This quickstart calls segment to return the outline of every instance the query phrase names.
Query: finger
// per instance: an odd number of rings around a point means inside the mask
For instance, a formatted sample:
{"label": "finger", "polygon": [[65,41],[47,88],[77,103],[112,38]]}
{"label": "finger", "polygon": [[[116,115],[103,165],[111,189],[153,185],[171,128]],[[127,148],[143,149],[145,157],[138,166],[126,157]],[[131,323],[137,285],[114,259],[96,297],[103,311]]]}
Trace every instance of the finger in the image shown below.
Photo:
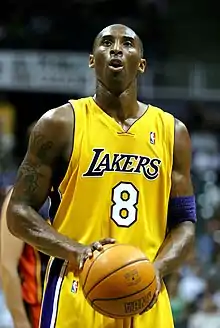
{"label": "finger", "polygon": [[79,270],[82,270],[85,262],[88,258],[92,258],[93,257],[93,253],[91,249],[92,248],[87,248],[83,254],[81,256],[79,262]]}
{"label": "finger", "polygon": [[101,245],[103,245],[103,246],[107,244],[113,244],[117,241],[115,239],[111,238],[106,238],[102,240],[100,240]]}
{"label": "finger", "polygon": [[79,264],[79,271],[81,271],[82,270],[86,259],[82,256],[80,259]]}
{"label": "finger", "polygon": [[85,252],[83,256],[84,258],[85,261],[87,258],[92,258],[93,256],[93,247],[88,247]]}
{"label": "finger", "polygon": [[96,243],[95,241],[92,245],[92,249],[93,251],[98,250],[96,251],[101,251],[103,248],[102,244],[98,241]]}

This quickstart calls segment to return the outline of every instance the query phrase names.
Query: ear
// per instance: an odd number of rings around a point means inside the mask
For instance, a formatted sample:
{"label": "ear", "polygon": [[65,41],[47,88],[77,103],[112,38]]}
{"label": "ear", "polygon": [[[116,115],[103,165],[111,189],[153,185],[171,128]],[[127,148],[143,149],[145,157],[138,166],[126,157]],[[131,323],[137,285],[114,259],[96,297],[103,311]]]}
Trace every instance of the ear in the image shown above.
{"label": "ear", "polygon": [[94,68],[94,63],[95,65],[94,61],[94,57],[91,53],[89,57],[89,68]]}
{"label": "ear", "polygon": [[139,64],[138,70],[141,74],[144,73],[147,65],[147,63],[145,59],[141,59],[141,60]]}

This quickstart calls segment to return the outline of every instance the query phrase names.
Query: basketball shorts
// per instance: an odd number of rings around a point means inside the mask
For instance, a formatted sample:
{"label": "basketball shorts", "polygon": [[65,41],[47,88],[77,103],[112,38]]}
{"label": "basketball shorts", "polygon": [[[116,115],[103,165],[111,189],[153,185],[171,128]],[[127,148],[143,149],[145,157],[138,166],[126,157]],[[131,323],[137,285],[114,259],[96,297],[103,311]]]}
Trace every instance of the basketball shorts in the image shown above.
{"label": "basketball shorts", "polygon": [[163,286],[156,305],[148,312],[133,318],[123,319],[112,319],[104,316],[93,310],[93,309],[85,299],[78,279],[72,272],[68,271],[68,264],[62,260],[52,258],[49,262],[45,280],[45,288],[41,311],[40,328],[95,328],[162,328],[174,328],[171,310],[167,292],[165,286]]}

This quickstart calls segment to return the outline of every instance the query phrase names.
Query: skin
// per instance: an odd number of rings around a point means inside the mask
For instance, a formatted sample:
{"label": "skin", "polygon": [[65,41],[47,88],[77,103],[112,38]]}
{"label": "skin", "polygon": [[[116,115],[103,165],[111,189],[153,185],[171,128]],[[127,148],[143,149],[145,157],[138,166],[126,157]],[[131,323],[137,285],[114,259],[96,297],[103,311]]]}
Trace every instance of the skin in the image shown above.
{"label": "skin", "polygon": [[[102,244],[115,242],[111,239],[96,242],[88,246],[82,245],[57,232],[43,221],[37,212],[45,200],[51,187],[53,173],[56,168],[57,158],[63,158],[67,163],[70,157],[72,146],[73,116],[68,104],[48,111],[36,124],[31,135],[27,152],[23,162],[20,167],[17,181],[8,208],[8,227],[13,234],[47,254],[70,261],[75,268],[82,268],[85,258],[92,255],[94,249],[102,250]],[[90,56],[89,66],[95,69],[96,77],[96,92],[94,99],[101,109],[117,121],[125,131],[143,114],[147,106],[137,100],[137,76],[145,71],[146,65],[146,60],[142,58],[142,51],[141,42],[137,35],[128,27],[121,25],[112,25],[100,32],[94,43],[93,52]],[[194,223],[186,222],[180,224],[173,229],[166,238],[156,259],[154,264],[157,275],[158,288],[151,306],[155,303],[160,290],[161,280],[165,275],[177,269],[183,262],[193,243],[194,235]],[[186,128],[180,121],[176,120],[175,129],[174,160],[172,176],[172,184],[171,197],[194,195],[190,176],[191,154],[190,138]],[[112,57],[120,60],[123,67],[120,71],[116,71],[110,67]]]}
{"label": "skin", "polygon": [[[7,304],[9,310],[12,316],[14,325],[15,328],[32,328],[27,317],[22,297],[21,287],[21,283],[17,268],[19,263],[20,257],[23,251],[24,244],[23,241],[13,236],[8,230],[6,222],[6,211],[9,200],[12,190],[11,190],[4,200],[1,212],[0,240],[1,250],[0,258],[1,278],[2,286],[4,294]],[[11,283],[13,280],[13,284]]]}

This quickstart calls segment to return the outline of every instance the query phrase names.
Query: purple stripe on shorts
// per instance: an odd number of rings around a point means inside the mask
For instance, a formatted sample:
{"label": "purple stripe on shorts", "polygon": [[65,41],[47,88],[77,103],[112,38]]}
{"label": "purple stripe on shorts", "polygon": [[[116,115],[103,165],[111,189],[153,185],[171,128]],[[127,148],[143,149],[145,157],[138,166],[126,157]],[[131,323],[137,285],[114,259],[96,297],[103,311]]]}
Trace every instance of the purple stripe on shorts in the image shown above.
{"label": "purple stripe on shorts", "polygon": [[41,317],[39,328],[50,328],[55,327],[56,322],[56,318],[61,287],[62,285],[63,278],[65,271],[64,267],[65,265],[64,260],[59,259],[55,258],[52,263],[48,274],[48,278],[42,304]]}

